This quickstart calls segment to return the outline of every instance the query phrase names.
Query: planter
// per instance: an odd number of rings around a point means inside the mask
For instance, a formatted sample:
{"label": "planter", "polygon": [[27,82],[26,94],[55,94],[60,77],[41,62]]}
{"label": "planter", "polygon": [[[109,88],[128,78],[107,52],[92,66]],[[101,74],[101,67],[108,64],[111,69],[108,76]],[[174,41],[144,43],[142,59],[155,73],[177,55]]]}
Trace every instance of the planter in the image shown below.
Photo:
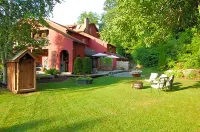
{"label": "planter", "polygon": [[93,80],[87,80],[87,84],[92,84]]}
{"label": "planter", "polygon": [[142,89],[143,87],[143,82],[141,81],[135,81],[137,82],[133,82],[132,87],[133,88],[138,89]]}
{"label": "planter", "polygon": [[142,75],[139,73],[135,73],[131,75],[134,77],[140,77]]}
{"label": "planter", "polygon": [[76,83],[79,84],[92,84],[93,80],[76,80]]}

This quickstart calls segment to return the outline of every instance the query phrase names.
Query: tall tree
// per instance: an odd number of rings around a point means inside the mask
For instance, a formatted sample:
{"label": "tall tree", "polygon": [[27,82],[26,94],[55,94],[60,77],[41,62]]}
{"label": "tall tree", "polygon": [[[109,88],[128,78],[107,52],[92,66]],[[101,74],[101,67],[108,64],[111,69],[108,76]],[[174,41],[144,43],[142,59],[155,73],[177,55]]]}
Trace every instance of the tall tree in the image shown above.
{"label": "tall tree", "polygon": [[[106,40],[113,43],[120,43],[126,50],[131,52],[136,44],[140,44],[148,46],[151,46],[155,44],[162,44],[172,33],[176,33],[184,30],[195,25],[198,19],[198,8],[199,0],[181,0],[177,1],[171,0],[165,0],[161,1],[155,0],[116,0],[116,3],[112,4],[116,6],[105,6],[106,12],[104,17],[105,25],[100,35]],[[106,0],[110,2],[112,0]],[[107,7],[112,7],[108,9]]]}
{"label": "tall tree", "polygon": [[99,20],[99,15],[97,13],[93,12],[89,11],[91,12],[87,12],[86,11],[82,12],[78,18],[78,19],[77,23],[80,24],[84,23],[84,19],[87,18],[89,18],[90,22],[93,23],[98,24]]}
{"label": "tall tree", "polygon": [[41,24],[46,24],[44,20],[44,18],[48,18],[51,13],[56,3],[60,3],[62,1],[60,0],[26,0],[28,1],[20,0],[0,0],[0,51],[0,55],[3,67],[3,82],[6,83],[6,61],[8,58],[13,56],[14,47],[15,48],[26,48],[31,46],[34,47],[40,47],[44,45],[46,41],[42,40],[36,40],[32,38],[31,37],[31,33],[37,30],[40,25],[41,27]]}

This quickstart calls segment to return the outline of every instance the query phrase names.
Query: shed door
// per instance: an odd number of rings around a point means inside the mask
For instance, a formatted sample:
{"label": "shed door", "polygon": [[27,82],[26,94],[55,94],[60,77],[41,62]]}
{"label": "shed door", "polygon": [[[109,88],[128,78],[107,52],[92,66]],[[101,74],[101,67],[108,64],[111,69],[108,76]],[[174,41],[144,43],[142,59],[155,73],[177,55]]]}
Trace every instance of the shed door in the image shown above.
{"label": "shed door", "polygon": [[22,89],[27,89],[34,88],[34,60],[32,59],[23,59],[25,60],[21,60],[19,66],[19,90]]}

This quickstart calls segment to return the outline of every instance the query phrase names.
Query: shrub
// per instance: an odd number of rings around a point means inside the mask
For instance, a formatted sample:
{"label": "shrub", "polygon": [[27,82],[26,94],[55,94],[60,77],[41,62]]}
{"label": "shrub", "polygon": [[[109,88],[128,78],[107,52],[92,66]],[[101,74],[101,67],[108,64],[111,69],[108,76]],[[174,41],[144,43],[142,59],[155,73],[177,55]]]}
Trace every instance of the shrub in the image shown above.
{"label": "shrub", "polygon": [[74,74],[78,75],[82,73],[83,67],[83,63],[81,58],[79,57],[77,57],[74,63]]}
{"label": "shrub", "polygon": [[92,71],[92,61],[89,57],[85,57],[83,60],[83,72],[87,74],[90,74]]}
{"label": "shrub", "polygon": [[181,78],[185,76],[184,75],[183,72],[179,71],[176,71],[175,73],[175,77]]}
{"label": "shrub", "polygon": [[189,79],[197,78],[198,76],[199,75],[195,72],[192,72],[190,73],[185,77]]}
{"label": "shrub", "polygon": [[89,77],[83,76],[85,77],[79,77],[75,79],[77,80],[92,80],[92,78],[88,76]]}
{"label": "shrub", "polygon": [[171,70],[163,72],[168,76],[171,76],[176,74],[176,72]]}
{"label": "shrub", "polygon": [[54,75],[60,74],[60,71],[59,71],[54,68],[50,68],[50,69],[44,71],[46,75],[47,74]]}
{"label": "shrub", "polygon": [[111,58],[107,58],[102,57],[100,58],[101,64],[101,66],[111,66],[112,64],[112,59]]}
{"label": "shrub", "polygon": [[158,62],[159,58],[158,59],[159,53],[159,52],[157,48],[147,48],[142,46],[140,47],[135,48],[132,54],[133,58],[134,59],[138,62],[136,63],[143,65],[145,67],[153,67],[158,66]]}

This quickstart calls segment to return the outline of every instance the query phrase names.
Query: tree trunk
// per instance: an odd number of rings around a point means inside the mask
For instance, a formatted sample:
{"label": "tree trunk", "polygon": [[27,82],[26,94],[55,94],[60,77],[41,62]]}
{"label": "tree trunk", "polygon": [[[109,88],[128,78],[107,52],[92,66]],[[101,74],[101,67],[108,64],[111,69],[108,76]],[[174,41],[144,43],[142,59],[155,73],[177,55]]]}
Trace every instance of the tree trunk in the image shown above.
{"label": "tree trunk", "polygon": [[3,64],[3,79],[2,83],[5,84],[7,84],[7,69],[6,64]]}
{"label": "tree trunk", "polygon": [[3,71],[3,78],[2,83],[6,84],[7,82],[7,72],[6,61],[5,57],[6,57],[4,52],[1,53],[1,58]]}

